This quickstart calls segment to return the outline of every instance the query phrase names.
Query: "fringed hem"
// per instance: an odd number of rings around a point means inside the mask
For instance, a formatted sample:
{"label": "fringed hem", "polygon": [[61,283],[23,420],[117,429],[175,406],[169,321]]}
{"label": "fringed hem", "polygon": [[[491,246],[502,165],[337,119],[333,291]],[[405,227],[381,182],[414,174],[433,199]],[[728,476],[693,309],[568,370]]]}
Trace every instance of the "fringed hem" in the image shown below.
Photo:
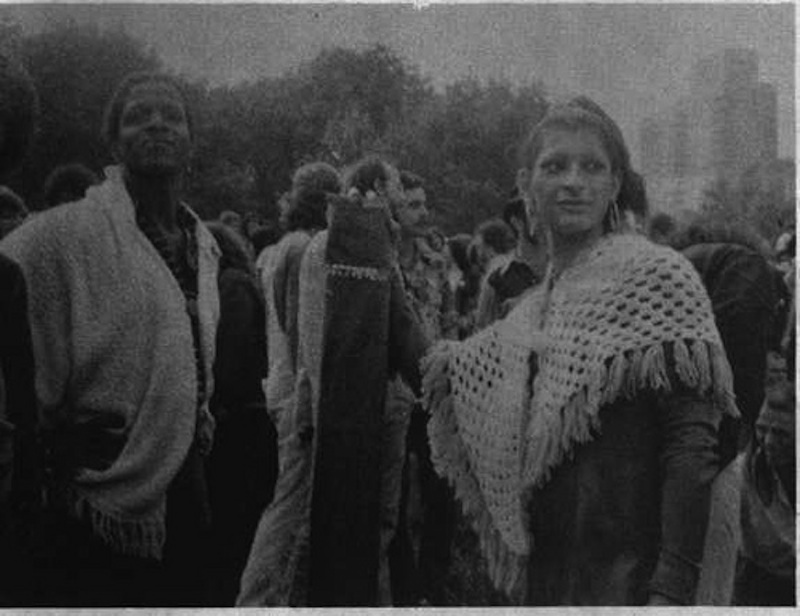
{"label": "fringed hem", "polygon": [[[523,465],[526,484],[524,503],[534,490],[548,481],[554,468],[574,450],[574,445],[589,442],[600,428],[599,413],[601,408],[622,398],[631,399],[641,390],[669,393],[673,392],[664,343],[658,343],[645,348],[633,350],[628,358],[622,353],[612,359],[610,365],[601,367],[590,381],[593,385],[583,389],[570,399],[566,406],[555,412],[532,412],[527,436],[526,457]],[[681,384],[703,396],[709,395],[713,403],[724,415],[739,417],[733,394],[733,377],[723,349],[709,342],[679,340],[672,343],[674,351],[673,372]]]}
{"label": "fringed hem", "polygon": [[446,478],[452,487],[465,515],[478,535],[481,551],[486,560],[490,579],[496,588],[506,593],[513,603],[522,604],[526,596],[528,555],[513,552],[502,538],[495,526],[476,479],[471,470],[469,458],[459,435],[458,423],[449,389],[449,369],[450,345],[441,342],[423,361],[424,382],[423,387],[425,404],[431,414],[428,426],[432,462],[438,474]]}
{"label": "fringed hem", "polygon": [[150,518],[142,519],[125,519],[103,510],[91,502],[85,497],[73,492],[72,505],[76,517],[87,518],[91,525],[93,534],[109,547],[121,554],[128,556],[161,560],[166,537],[164,506],[160,507],[156,515]]}

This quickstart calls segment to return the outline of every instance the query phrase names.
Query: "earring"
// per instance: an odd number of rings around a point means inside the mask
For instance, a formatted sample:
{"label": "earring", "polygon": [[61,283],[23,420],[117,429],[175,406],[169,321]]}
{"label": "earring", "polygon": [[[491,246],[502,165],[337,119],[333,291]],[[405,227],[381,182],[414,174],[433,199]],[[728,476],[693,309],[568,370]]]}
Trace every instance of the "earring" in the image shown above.
{"label": "earring", "polygon": [[609,204],[608,217],[608,221],[610,230],[612,233],[621,230],[621,221],[619,208],[616,198]]}

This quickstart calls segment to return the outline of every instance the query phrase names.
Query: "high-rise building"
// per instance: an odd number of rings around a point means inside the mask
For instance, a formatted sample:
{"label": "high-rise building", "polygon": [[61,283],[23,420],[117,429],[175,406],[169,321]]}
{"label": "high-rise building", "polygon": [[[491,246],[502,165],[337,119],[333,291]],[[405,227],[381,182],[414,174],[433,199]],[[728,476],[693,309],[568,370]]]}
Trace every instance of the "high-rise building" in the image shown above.
{"label": "high-rise building", "polygon": [[754,49],[729,49],[697,61],[688,78],[688,94],[656,116],[645,120],[640,127],[640,149],[643,172],[650,185],[668,186],[675,181],[701,186],[704,179],[712,180],[718,178],[734,180],[751,167],[776,161],[778,154],[777,116],[777,92],[774,86],[758,81],[758,54]]}

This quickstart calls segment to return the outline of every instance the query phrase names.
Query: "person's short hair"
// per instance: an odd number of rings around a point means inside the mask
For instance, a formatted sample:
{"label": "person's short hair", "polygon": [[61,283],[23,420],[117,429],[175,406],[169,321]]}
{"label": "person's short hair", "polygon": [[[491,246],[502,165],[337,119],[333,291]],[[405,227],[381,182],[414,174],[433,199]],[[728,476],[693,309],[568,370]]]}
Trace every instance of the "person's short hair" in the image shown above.
{"label": "person's short hair", "polygon": [[348,191],[354,188],[363,195],[374,188],[376,181],[386,182],[389,177],[389,170],[391,164],[378,156],[370,155],[356,162],[347,172],[345,175],[344,189]]}
{"label": "person's short hair", "polygon": [[425,189],[425,182],[422,177],[412,172],[406,170],[400,171],[400,179],[403,189],[407,191],[419,188]]}
{"label": "person's short hair", "polygon": [[34,85],[28,73],[19,63],[0,53],[0,177],[12,172],[22,161],[32,140],[38,114],[38,99]]}
{"label": "person's short hair", "polygon": [[503,254],[508,252],[513,249],[515,245],[514,234],[507,224],[502,219],[491,219],[484,222],[478,226],[475,232],[476,236],[481,238],[485,244],[492,248],[498,254]]}
{"label": "person's short hair", "polygon": [[318,191],[337,194],[341,192],[342,186],[342,181],[339,172],[332,166],[323,162],[312,162],[303,165],[296,170],[292,179],[292,190],[294,193]]}
{"label": "person's short hair", "polygon": [[7,186],[0,186],[0,218],[5,219],[20,219],[25,218],[28,214],[28,210],[23,199],[15,192]]}
{"label": "person's short hair", "polygon": [[44,202],[48,208],[64,203],[77,201],[83,198],[89,187],[99,183],[99,177],[88,167],[80,163],[73,163],[56,167],[47,177],[44,184]]}
{"label": "person's short hair", "polygon": [[669,238],[677,230],[677,222],[669,213],[660,212],[653,215],[648,226],[648,235],[651,237],[656,237]]}
{"label": "person's short hair", "polygon": [[232,228],[220,221],[210,221],[205,224],[214,237],[220,249],[221,255],[219,266],[220,271],[229,268],[239,269],[250,274],[254,274],[254,265],[244,239],[236,232]]}
{"label": "person's short hair", "polygon": [[145,71],[132,73],[126,76],[117,86],[105,110],[103,121],[103,136],[107,145],[112,145],[117,139],[122,114],[125,105],[131,93],[136,87],[146,84],[162,84],[173,89],[178,95],[183,106],[190,135],[193,135],[193,117],[183,82],[179,79],[167,73]]}

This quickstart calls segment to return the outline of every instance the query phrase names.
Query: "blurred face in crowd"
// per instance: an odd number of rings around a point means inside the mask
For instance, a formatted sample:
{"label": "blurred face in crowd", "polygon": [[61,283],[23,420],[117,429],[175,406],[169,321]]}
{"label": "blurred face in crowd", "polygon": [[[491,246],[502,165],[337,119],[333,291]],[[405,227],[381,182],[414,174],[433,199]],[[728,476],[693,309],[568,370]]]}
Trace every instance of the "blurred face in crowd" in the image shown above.
{"label": "blurred face in crowd", "polygon": [[422,187],[405,190],[405,198],[403,204],[396,210],[395,215],[401,230],[407,234],[416,235],[422,235],[427,231],[428,211],[426,201],[426,193]]}
{"label": "blurred face in crowd", "polygon": [[781,406],[789,403],[784,400],[771,400],[768,397],[756,423],[756,438],[763,449],[769,464],[775,469],[793,463],[795,459],[795,427],[794,414]]}
{"label": "blurred face in crowd", "polygon": [[610,158],[599,135],[590,128],[553,128],[545,129],[538,153],[530,170],[522,173],[523,187],[544,221],[556,237],[590,240],[603,234],[603,221],[610,203],[616,198],[620,184],[617,176],[613,173]]}
{"label": "blurred face in crowd", "polygon": [[175,175],[185,168],[189,155],[191,142],[187,115],[180,93],[167,83],[152,81],[134,86],[127,97],[121,112],[115,148],[116,157],[130,172],[154,176]]}

